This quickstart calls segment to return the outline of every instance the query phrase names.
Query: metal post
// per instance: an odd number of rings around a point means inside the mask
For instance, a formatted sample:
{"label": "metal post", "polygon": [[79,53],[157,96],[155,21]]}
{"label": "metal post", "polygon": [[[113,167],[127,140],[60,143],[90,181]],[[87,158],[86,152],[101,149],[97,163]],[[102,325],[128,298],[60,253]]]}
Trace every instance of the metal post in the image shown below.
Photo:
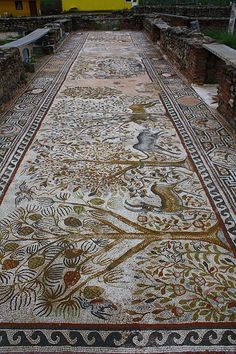
{"label": "metal post", "polygon": [[228,34],[234,35],[232,34],[234,34],[234,30],[236,17],[236,3],[234,2],[233,2],[231,10],[231,12],[228,28]]}

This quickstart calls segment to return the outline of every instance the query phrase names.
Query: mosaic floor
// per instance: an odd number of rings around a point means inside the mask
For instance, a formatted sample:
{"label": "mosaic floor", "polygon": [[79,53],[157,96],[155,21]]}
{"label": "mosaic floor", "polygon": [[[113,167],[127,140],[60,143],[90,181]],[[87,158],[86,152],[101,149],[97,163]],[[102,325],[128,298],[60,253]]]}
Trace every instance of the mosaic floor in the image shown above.
{"label": "mosaic floor", "polygon": [[91,32],[73,34],[66,41],[59,52],[46,62],[24,91],[2,115],[0,127],[0,189],[1,193],[0,250],[0,352],[26,352],[151,353],[215,351],[236,352],[236,329],[235,225],[234,212],[236,185],[235,140],[230,132],[199,97],[196,92],[177,75],[173,67],[164,60],[158,48],[152,45],[142,32]]}

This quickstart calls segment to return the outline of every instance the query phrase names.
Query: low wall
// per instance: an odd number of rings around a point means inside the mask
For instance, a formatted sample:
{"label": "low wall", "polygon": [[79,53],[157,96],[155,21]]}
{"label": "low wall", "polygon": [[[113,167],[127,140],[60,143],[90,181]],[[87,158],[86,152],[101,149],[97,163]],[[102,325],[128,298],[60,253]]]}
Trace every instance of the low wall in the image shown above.
{"label": "low wall", "polygon": [[[0,32],[7,32],[16,31],[20,27],[24,27],[28,31],[32,31],[38,28],[42,28],[48,23],[65,19],[69,19],[71,21],[73,30],[98,30],[127,29],[135,29],[140,30],[142,27],[142,16],[138,14],[126,11],[122,11],[124,12],[110,13],[102,15],[89,15],[83,14],[51,16],[32,17],[6,18],[0,18]],[[68,32],[71,30],[67,29],[65,30]]]}
{"label": "low wall", "polygon": [[71,18],[72,17],[62,16],[42,16],[40,17],[30,17],[8,18],[0,18],[0,32],[8,32],[17,31],[19,27],[24,27],[28,32],[31,31],[35,30],[38,28],[43,28],[46,24],[51,23],[56,21],[63,22],[64,19],[68,19],[68,21],[64,21],[63,27],[64,26],[66,32],[70,32],[72,27]]}
{"label": "low wall", "polygon": [[156,22],[155,19],[150,18],[146,17],[143,20],[143,29],[145,30],[149,37],[153,42],[155,42],[160,39],[160,29],[156,26]]}
{"label": "low wall", "polygon": [[126,12],[119,14],[121,13],[114,14],[96,15],[98,16],[92,15],[82,15],[84,14],[73,16],[71,17],[72,21],[72,26],[73,30],[78,30],[82,31],[87,30],[141,30],[143,25],[142,22],[142,17],[138,15]]}
{"label": "low wall", "polygon": [[24,27],[27,31],[32,31],[38,28],[43,28],[46,24],[54,21],[58,19],[58,17],[56,16],[46,16],[42,17],[29,17],[9,18],[0,18],[0,32],[5,32],[18,31],[16,30],[20,27]]}
{"label": "low wall", "polygon": [[[212,17],[198,17],[197,20],[199,21],[199,23],[201,30],[220,30],[227,31],[228,27],[229,19],[228,17],[218,17],[216,18]],[[183,26],[190,27],[190,23],[195,20],[197,19],[195,18],[196,17],[191,17],[175,15],[164,13],[157,14],[170,25],[173,26]]]}
{"label": "low wall", "polygon": [[228,66],[222,76],[218,89],[218,111],[224,116],[234,129],[236,129],[236,68],[231,66]]}
{"label": "low wall", "polygon": [[122,29],[142,29],[142,22],[145,15],[152,15],[161,16],[170,26],[190,26],[190,22],[198,18],[201,29],[227,29],[230,13],[230,7],[213,7],[201,6],[197,7],[171,6],[157,6],[155,7],[137,7],[130,11],[119,11],[111,13],[92,15],[81,13],[49,16],[33,17],[4,18],[0,18],[0,32],[17,31],[17,27],[25,27],[27,31],[32,31],[38,28],[42,28],[46,24],[61,19],[70,19],[72,22],[74,30],[82,30],[111,29],[115,28]]}
{"label": "low wall", "polygon": [[6,102],[14,96],[18,87],[22,84],[24,73],[24,68],[20,54],[18,49],[13,48],[5,50],[0,49],[0,106]]}
{"label": "low wall", "polygon": [[[171,27],[164,29],[159,28],[164,25],[160,22],[155,24],[149,22],[149,27],[147,24],[145,28],[151,38],[155,32],[155,37],[158,36],[160,41],[160,46],[163,52],[167,55],[169,59],[192,83],[201,84],[219,84],[218,89],[218,110],[232,127],[236,130],[236,67],[232,66],[227,66],[226,63],[228,61],[227,52],[225,59],[211,52],[203,47],[203,44],[207,39],[199,34],[191,33],[187,28]],[[156,26],[156,31],[152,28]]]}
{"label": "low wall", "polygon": [[[147,18],[152,19],[153,22],[155,18],[160,18],[171,26],[176,27],[174,26],[186,27],[190,28],[191,26],[191,22],[196,20],[196,18],[192,17],[181,16],[163,13],[155,13],[157,14],[147,15],[147,14],[143,16],[145,18],[143,19],[144,27],[147,25]],[[207,17],[209,18],[198,18],[199,26],[202,31],[207,30],[218,30],[227,31],[228,28],[229,18],[213,18]],[[236,31],[236,26],[235,28],[235,33]]]}
{"label": "low wall", "polygon": [[202,46],[203,39],[198,35],[194,36],[189,34],[188,33],[187,29],[181,29],[177,27],[171,27],[160,32],[160,46],[163,51],[173,63],[190,81],[198,84],[202,84],[205,82],[207,61],[208,53]]}
{"label": "low wall", "polygon": [[180,16],[192,17],[197,18],[208,18],[206,17],[213,18],[229,18],[231,10],[231,6],[182,6],[178,5],[174,6],[165,6],[159,5],[161,6],[151,6],[139,7],[135,8],[135,12],[138,13],[142,14],[147,13],[145,14],[153,13],[166,14],[170,14]]}

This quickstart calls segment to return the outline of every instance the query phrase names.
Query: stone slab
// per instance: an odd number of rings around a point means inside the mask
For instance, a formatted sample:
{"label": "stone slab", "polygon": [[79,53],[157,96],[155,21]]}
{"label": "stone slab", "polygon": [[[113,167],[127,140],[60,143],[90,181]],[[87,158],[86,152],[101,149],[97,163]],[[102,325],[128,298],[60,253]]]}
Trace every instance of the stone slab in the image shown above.
{"label": "stone slab", "polygon": [[236,50],[233,49],[223,44],[213,43],[209,44],[203,44],[203,47],[210,52],[226,62],[227,62],[236,67]]}
{"label": "stone slab", "polygon": [[18,48],[22,46],[28,45],[28,44],[36,42],[39,39],[46,35],[52,29],[48,28],[40,28],[23,37],[15,41],[0,46],[0,48]]}

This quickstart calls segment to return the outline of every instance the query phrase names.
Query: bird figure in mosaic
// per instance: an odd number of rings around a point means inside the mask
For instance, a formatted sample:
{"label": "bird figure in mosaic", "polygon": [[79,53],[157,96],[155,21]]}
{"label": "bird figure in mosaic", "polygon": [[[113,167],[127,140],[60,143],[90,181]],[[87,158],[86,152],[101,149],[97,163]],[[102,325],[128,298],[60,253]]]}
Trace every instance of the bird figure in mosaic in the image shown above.
{"label": "bird figure in mosaic", "polygon": [[107,313],[106,309],[115,310],[118,308],[109,300],[107,300],[101,297],[90,300],[88,300],[84,298],[79,297],[78,299],[80,303],[80,305],[82,309],[86,309],[90,308],[91,310],[91,314],[101,319],[105,320],[107,316],[108,317],[112,315],[108,313]]}

